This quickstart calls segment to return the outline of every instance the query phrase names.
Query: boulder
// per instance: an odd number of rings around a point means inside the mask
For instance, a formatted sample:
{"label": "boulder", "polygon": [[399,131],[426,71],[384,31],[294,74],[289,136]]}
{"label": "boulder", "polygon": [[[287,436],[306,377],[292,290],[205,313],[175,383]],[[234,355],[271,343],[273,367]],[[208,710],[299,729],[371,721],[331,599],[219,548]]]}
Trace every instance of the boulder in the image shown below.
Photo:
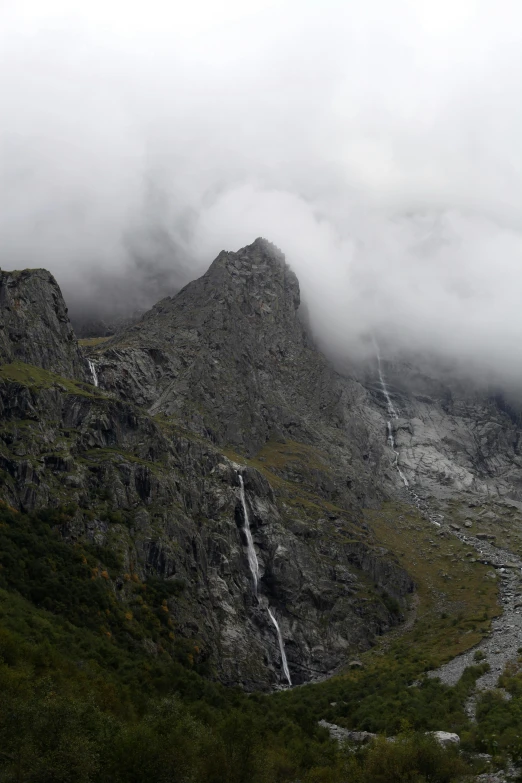
{"label": "boulder", "polygon": [[440,745],[444,747],[449,747],[460,744],[460,739],[459,734],[442,731],[435,731],[433,732],[429,732]]}
{"label": "boulder", "polygon": [[346,729],[335,724],[331,724],[325,720],[320,720],[319,725],[328,730],[332,739],[334,739],[340,742],[349,742],[361,744],[365,744],[376,738],[377,734],[364,731],[355,731]]}

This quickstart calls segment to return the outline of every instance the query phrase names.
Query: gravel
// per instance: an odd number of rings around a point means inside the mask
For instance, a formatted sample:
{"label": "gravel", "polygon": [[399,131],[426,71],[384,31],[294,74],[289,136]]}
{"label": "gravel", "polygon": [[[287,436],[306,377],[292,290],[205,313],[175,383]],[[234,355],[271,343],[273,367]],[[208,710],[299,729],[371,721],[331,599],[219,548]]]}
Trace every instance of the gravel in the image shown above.
{"label": "gravel", "polygon": [[[458,656],[439,668],[428,673],[428,677],[439,677],[443,683],[452,686],[458,682],[466,667],[476,664],[475,654],[479,649],[485,657],[479,662],[489,662],[490,671],[482,675],[477,681],[476,686],[477,690],[496,688],[499,676],[508,662],[516,660],[518,656],[518,650],[522,645],[522,597],[520,583],[522,572],[522,560],[511,553],[466,533],[452,531],[461,541],[474,547],[479,554],[478,560],[495,568],[498,576],[500,599],[503,609],[503,614],[493,620],[490,636],[481,641],[479,645]],[[474,717],[474,698],[467,704],[469,717]],[[504,691],[505,697],[510,698],[509,694]]]}

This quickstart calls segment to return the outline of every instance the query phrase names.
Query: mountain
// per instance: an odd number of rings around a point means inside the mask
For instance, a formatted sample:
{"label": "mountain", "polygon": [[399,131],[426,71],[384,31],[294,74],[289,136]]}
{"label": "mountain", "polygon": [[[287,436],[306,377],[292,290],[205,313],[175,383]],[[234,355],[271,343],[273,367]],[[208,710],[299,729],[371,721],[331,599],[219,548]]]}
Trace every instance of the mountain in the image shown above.
{"label": "mountain", "polygon": [[[382,339],[365,363],[332,363],[318,349],[308,330],[297,279],[280,250],[262,238],[236,252],[222,251],[205,274],[116,332],[77,342],[57,281],[46,271],[0,272],[0,673],[4,706],[0,706],[0,770],[9,769],[10,779],[212,781],[378,781],[423,770],[449,781],[472,773],[459,756],[432,746],[424,731],[461,732],[468,750],[485,752],[499,745],[516,758],[522,693],[517,659],[522,562],[521,421],[518,395],[468,376],[436,357],[396,355]],[[367,732],[398,733],[406,726],[406,736],[358,754],[343,754],[328,735],[369,738]],[[514,698],[490,688],[499,682]]]}
{"label": "mountain", "polygon": [[[366,393],[358,385],[338,376],[314,346],[299,318],[299,285],[280,252],[262,239],[236,253],[221,253],[205,275],[172,298],[164,299],[136,323],[90,352],[100,387],[83,385],[85,361],[79,363],[76,380],[66,385],[59,375],[63,365],[63,335],[58,329],[45,356],[27,355],[38,370],[20,362],[1,369],[3,498],[25,513],[48,506],[66,506],[73,510],[63,534],[71,541],[89,540],[113,551],[122,565],[113,582],[121,602],[130,601],[129,573],[144,583],[158,578],[176,585],[176,595],[169,600],[165,611],[176,633],[193,640],[216,678],[253,689],[285,681],[280,643],[269,609],[278,620],[293,683],[303,682],[330,672],[401,620],[413,583],[391,554],[377,544],[361,515],[361,500],[380,496],[372,481],[380,451],[369,460],[367,426],[352,413]],[[54,281],[38,272],[24,275],[29,290],[38,283],[41,292],[33,306],[35,322],[46,321],[48,300],[57,296]],[[259,592],[256,597],[247,558],[246,511],[260,568]],[[65,340],[68,352],[80,356],[74,336]],[[241,498],[240,478],[244,483],[245,505]],[[68,323],[59,328],[72,335]]]}

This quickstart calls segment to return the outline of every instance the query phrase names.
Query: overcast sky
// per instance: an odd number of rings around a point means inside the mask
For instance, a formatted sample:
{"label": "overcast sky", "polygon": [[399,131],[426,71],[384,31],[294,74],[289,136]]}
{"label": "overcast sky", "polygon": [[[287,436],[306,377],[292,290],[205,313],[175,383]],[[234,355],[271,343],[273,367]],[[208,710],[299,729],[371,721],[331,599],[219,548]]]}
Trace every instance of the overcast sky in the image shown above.
{"label": "overcast sky", "polygon": [[55,274],[71,303],[110,301],[117,291],[113,278],[133,297],[142,285],[144,300],[156,299],[201,273],[222,248],[237,249],[261,234],[279,245],[298,274],[317,334],[338,351],[351,349],[360,334],[382,331],[409,347],[438,347],[522,375],[522,11],[519,0],[236,0],[176,2],[0,0],[0,267],[46,266]]}

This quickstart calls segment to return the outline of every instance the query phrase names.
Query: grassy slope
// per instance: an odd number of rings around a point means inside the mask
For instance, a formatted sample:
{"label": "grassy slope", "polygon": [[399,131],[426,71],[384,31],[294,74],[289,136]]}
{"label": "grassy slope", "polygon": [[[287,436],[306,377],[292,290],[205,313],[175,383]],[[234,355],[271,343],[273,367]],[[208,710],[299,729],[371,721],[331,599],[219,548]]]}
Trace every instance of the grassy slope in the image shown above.
{"label": "grassy slope", "polygon": [[[494,570],[470,559],[467,554],[476,555],[476,551],[449,534],[442,535],[413,508],[395,503],[387,503],[378,511],[367,511],[366,518],[382,544],[392,550],[417,583],[418,603],[414,627],[402,636],[401,644],[405,647],[414,646],[416,655],[426,668],[434,668],[478,643],[489,632],[491,619],[501,612],[497,599],[497,588]],[[384,653],[385,644],[379,652]]]}
{"label": "grassy slope", "polygon": [[104,396],[101,392],[91,385],[67,379],[54,373],[35,366],[18,361],[13,363],[0,365],[0,379],[20,384],[36,391],[56,387],[63,389],[67,392],[73,394],[90,397],[97,396]]}

